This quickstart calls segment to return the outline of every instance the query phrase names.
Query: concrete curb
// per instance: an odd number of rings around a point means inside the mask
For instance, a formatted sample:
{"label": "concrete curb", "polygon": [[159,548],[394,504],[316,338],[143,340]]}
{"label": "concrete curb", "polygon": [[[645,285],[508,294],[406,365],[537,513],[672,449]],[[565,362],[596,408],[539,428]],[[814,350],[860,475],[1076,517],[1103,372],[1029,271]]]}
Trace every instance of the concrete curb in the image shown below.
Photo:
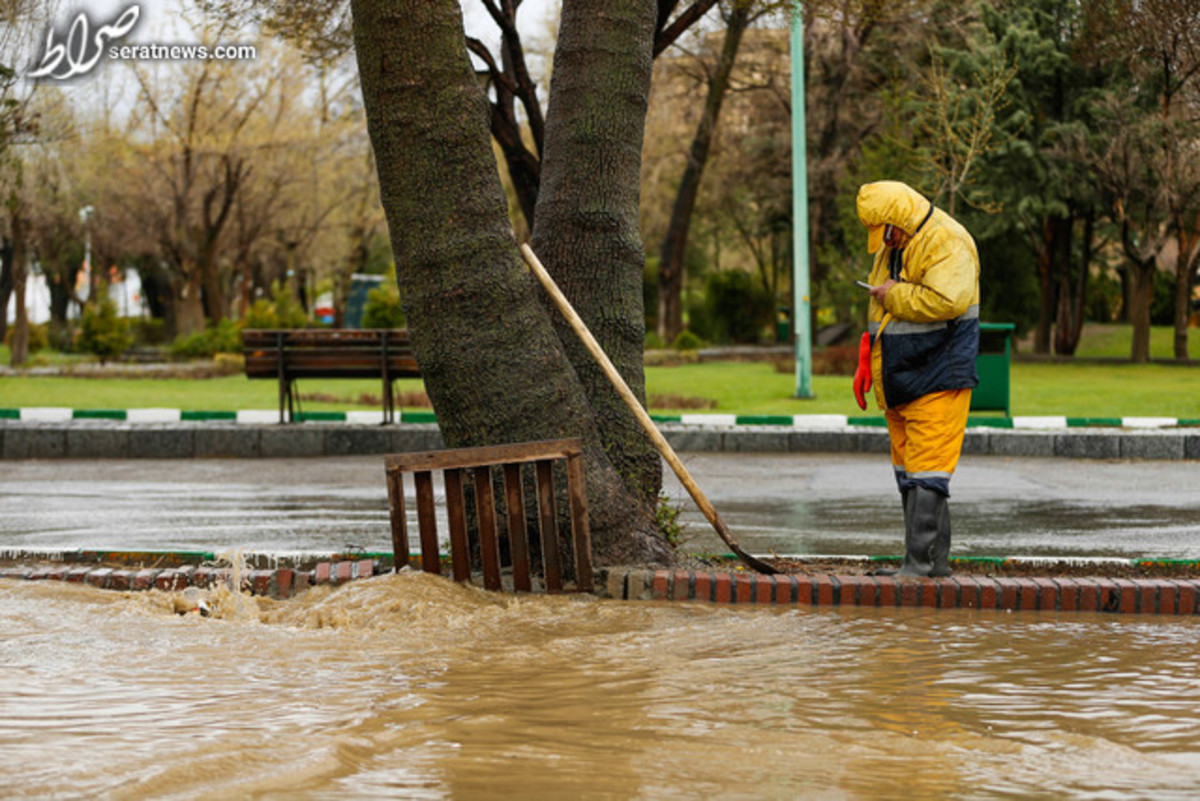
{"label": "concrete curb", "polygon": [[[183,421],[167,423],[135,423],[113,419],[77,418],[63,421],[27,422],[0,418],[0,459],[115,458],[287,458],[397,453],[441,449],[445,445],[436,423],[388,425],[307,423],[299,425],[232,423],[228,421]],[[1099,459],[1200,460],[1200,428],[1131,428],[1073,427],[1049,429],[980,427],[968,428],[964,444],[964,455],[981,455]],[[768,425],[698,425],[660,422],[659,427],[673,447],[680,452],[888,453],[889,446],[886,428],[876,425],[849,425],[839,428]]]}
{"label": "concrete curb", "polygon": [[1127,614],[1200,615],[1200,580],[1176,579],[1036,578],[994,578],[968,575],[934,579],[900,579],[882,576],[790,575],[769,576],[747,573],[633,570],[605,570],[598,583],[603,596],[621,600],[702,602],[743,606],[808,606],[819,607],[856,606],[883,608],[951,608],[1005,611],[1100,612]]}

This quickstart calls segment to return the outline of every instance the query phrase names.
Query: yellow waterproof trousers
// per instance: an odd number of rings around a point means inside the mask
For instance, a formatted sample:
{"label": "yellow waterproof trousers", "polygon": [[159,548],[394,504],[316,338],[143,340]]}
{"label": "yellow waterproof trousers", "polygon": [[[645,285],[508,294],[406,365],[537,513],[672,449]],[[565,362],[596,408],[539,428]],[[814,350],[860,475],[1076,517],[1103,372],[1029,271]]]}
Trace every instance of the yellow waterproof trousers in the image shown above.
{"label": "yellow waterproof trousers", "polygon": [[890,437],[892,461],[901,492],[919,485],[949,497],[949,483],[961,453],[970,404],[971,389],[935,392],[885,412]]}

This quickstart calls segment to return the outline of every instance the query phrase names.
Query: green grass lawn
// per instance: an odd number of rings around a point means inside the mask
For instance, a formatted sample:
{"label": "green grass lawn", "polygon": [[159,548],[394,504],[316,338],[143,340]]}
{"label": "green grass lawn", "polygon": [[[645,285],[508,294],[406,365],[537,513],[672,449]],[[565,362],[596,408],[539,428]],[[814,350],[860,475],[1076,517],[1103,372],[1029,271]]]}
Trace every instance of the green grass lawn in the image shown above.
{"label": "green grass lawn", "polygon": [[[278,384],[270,380],[250,380],[242,375],[198,379],[176,378],[113,378],[19,377],[0,378],[0,408],[44,407],[49,406],[83,409],[173,408],[192,411],[231,411],[278,408]],[[336,401],[301,400],[305,411],[334,411],[382,408],[358,403],[362,395],[381,396],[380,381],[364,379],[335,381],[297,381],[301,394],[321,394],[336,397]],[[423,390],[421,379],[404,379],[396,382],[396,393]]]}
{"label": "green grass lawn", "polygon": [[[1010,371],[1013,415],[1063,415],[1071,417],[1113,418],[1129,416],[1157,416],[1200,420],[1200,368],[1162,364],[1138,365],[1058,362],[1014,363]],[[757,415],[832,414],[861,415],[853,399],[849,376],[813,376],[814,399],[794,399],[795,381],[793,372],[778,372],[772,364],[760,362],[712,362],[646,368],[647,389],[653,413],[712,413]],[[268,380],[250,380],[241,375],[202,379],[160,378],[155,379],[43,377],[0,377],[0,409],[52,406],[80,409],[175,408],[190,411],[230,411],[277,408],[277,384]],[[335,411],[377,409],[380,392],[378,380],[304,380],[297,383],[301,394],[322,397],[301,401],[305,411]],[[1129,327],[1094,326],[1087,328],[1080,355],[1101,356],[1128,351]],[[1169,356],[1171,331],[1165,328],[1154,330],[1155,356]],[[397,393],[416,392],[423,388],[419,379],[397,381]],[[1193,330],[1193,349],[1200,355],[1200,332]],[[872,402],[867,414],[878,414]],[[417,408],[400,401],[403,409]]]}
{"label": "green grass lawn", "polygon": [[[1090,417],[1157,416],[1200,419],[1200,368],[1162,365],[1112,365],[1041,363],[1014,363],[1011,376],[1013,414]],[[277,408],[276,383],[237,375],[204,379],[106,379],[55,377],[0,377],[0,408],[56,406],[80,409],[173,408],[195,411],[229,411]],[[655,413],[796,414],[862,414],[854,403],[849,376],[813,376],[815,399],[794,399],[795,375],[778,372],[769,363],[711,362],[670,367],[650,367],[646,370],[648,395],[715,400],[715,408],[685,408],[651,405]],[[302,407],[310,412],[379,408],[359,403],[362,395],[380,396],[379,382],[368,380],[323,381],[298,381],[300,393],[332,396],[335,400],[303,400]],[[421,382],[414,378],[397,382],[398,393],[420,390]]]}
{"label": "green grass lawn", "polygon": [[[1200,420],[1200,368],[1162,365],[1117,365],[1030,363],[1014,363],[1010,372],[1013,415],[1062,415],[1074,417],[1164,416]],[[691,411],[749,414],[862,414],[854,402],[850,377],[813,376],[814,400],[794,399],[795,376],[776,372],[772,366],[759,363],[707,363],[674,367],[647,368],[648,394],[700,395],[717,400],[716,409]],[[867,413],[877,413],[872,400]]]}
{"label": "green grass lawn", "polygon": [[[1129,326],[1112,324],[1088,324],[1084,328],[1076,355],[1085,358],[1113,358],[1126,359],[1130,357],[1131,339],[1131,330]],[[1152,359],[1174,359],[1173,343],[1175,331],[1170,327],[1151,327],[1150,355]],[[1188,334],[1189,355],[1194,359],[1200,357],[1200,328],[1190,328]]]}

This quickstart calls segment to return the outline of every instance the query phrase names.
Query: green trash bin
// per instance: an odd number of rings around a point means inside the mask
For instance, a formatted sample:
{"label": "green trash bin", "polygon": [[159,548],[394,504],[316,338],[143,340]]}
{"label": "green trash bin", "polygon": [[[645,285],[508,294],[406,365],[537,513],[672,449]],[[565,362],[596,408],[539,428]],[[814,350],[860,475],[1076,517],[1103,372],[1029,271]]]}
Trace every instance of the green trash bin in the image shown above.
{"label": "green trash bin", "polygon": [[972,393],[970,411],[1001,411],[1006,416],[1011,416],[1010,389],[1011,342],[1016,326],[1011,323],[980,323],[980,347],[976,362],[979,384]]}

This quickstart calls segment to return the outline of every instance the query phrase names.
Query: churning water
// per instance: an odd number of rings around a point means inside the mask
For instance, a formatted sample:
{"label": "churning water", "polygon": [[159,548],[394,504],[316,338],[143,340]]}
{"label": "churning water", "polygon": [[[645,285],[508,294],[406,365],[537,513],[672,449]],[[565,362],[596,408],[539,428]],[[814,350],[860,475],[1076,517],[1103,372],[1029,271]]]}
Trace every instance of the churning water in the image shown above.
{"label": "churning water", "polygon": [[565,597],[494,596],[421,573],[382,576],[280,602],[218,592],[212,618],[175,614],[180,597],[159,592],[123,594],[55,582],[0,582],[0,797],[206,798],[243,797],[564,798],[1039,797],[1194,797],[1200,776],[1200,622],[1192,620],[938,610],[752,610]]}

